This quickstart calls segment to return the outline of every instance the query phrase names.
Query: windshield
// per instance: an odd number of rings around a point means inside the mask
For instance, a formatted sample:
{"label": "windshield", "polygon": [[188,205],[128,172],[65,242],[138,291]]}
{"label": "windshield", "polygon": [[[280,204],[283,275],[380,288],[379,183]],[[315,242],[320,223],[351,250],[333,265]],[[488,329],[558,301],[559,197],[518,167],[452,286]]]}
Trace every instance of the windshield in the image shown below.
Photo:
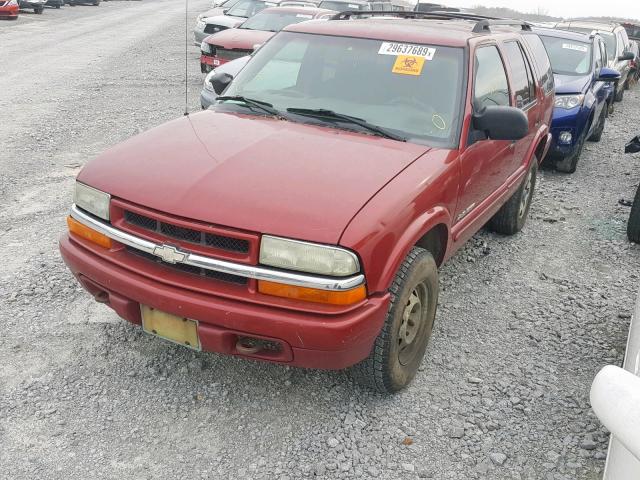
{"label": "windshield", "polygon": [[249,0],[241,0],[226,12],[226,14],[232,16],[248,18],[253,16],[262,10],[268,7],[276,6],[276,4],[268,2],[263,1]]}
{"label": "windshield", "polygon": [[313,19],[313,14],[295,13],[287,12],[283,13],[275,11],[265,11],[257,14],[242,24],[239,28],[246,29],[269,31],[275,32],[279,31],[288,25],[297,23]]}
{"label": "windshield", "polygon": [[[260,49],[232,83],[225,96],[242,96],[269,103],[282,112],[288,109],[321,109],[356,117],[416,143],[450,146],[457,144],[463,86],[463,49],[449,47],[401,44],[368,39],[304,34],[284,31],[274,37]],[[297,121],[317,122],[319,120],[286,115]]]}
{"label": "windshield", "polygon": [[541,35],[540,37],[544,44],[551,62],[553,72],[560,75],[583,76],[591,73],[592,53],[592,45],[588,43],[562,38]]}
{"label": "windshield", "polygon": [[[615,35],[609,32],[601,31],[596,31],[603,39],[605,43],[607,52],[609,59],[616,58],[616,40]],[[594,30],[594,29],[571,27],[570,30],[575,32],[591,34]]]}
{"label": "windshield", "polygon": [[319,4],[319,8],[328,9],[340,12],[345,11],[357,11],[364,10],[368,9],[366,4],[350,3],[342,1],[325,0]]}

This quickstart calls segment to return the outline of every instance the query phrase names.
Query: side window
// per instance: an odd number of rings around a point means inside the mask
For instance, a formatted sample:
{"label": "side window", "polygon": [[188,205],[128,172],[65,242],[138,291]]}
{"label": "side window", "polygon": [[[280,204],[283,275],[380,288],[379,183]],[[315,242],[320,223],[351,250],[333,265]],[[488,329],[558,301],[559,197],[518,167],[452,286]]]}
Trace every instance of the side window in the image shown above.
{"label": "side window", "polygon": [[554,78],[552,68],[547,51],[542,41],[538,35],[532,34],[523,35],[524,42],[528,45],[534,56],[537,67],[539,71],[540,81],[546,95],[550,94],[555,88]]}
{"label": "side window", "polygon": [[507,78],[501,56],[496,46],[488,46],[477,49],[475,56],[474,108],[481,109],[488,106],[510,106],[510,98]]}
{"label": "side window", "polygon": [[516,98],[516,106],[519,108],[524,108],[535,101],[535,94],[532,95],[532,91],[535,91],[530,71],[518,42],[512,41],[504,44],[507,58],[511,67],[511,73],[512,85]]}
{"label": "side window", "polygon": [[608,60],[608,55],[604,41],[601,39],[597,42],[599,42],[599,47],[601,52],[603,63],[604,66],[608,66],[609,58]]}
{"label": "side window", "polygon": [[598,72],[602,69],[603,65],[602,52],[600,47],[600,43],[599,39],[596,39],[595,42],[594,50],[595,54],[595,66],[596,72]]}

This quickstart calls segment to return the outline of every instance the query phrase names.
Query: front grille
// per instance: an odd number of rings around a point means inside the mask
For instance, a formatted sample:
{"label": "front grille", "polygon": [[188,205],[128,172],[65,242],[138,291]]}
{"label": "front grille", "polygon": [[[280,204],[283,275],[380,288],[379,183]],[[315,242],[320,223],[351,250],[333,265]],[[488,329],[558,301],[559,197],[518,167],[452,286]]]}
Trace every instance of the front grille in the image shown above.
{"label": "front grille", "polygon": [[128,223],[146,230],[152,231],[173,239],[226,251],[245,254],[249,252],[249,241],[247,240],[224,236],[183,227],[157,220],[148,216],[127,210],[124,210],[124,219]]}
{"label": "front grille", "polygon": [[214,34],[215,33],[228,29],[228,27],[214,24],[210,24],[206,23],[204,29],[204,33]]}
{"label": "front grille", "polygon": [[232,49],[216,48],[216,56],[219,58],[231,61],[251,54],[253,50],[241,49]]}
{"label": "front grille", "polygon": [[249,280],[245,277],[229,274],[222,272],[217,272],[190,265],[182,264],[170,264],[162,261],[159,257],[128,246],[126,248],[128,252],[146,259],[162,266],[186,273],[195,275],[220,281],[240,285],[246,285]]}

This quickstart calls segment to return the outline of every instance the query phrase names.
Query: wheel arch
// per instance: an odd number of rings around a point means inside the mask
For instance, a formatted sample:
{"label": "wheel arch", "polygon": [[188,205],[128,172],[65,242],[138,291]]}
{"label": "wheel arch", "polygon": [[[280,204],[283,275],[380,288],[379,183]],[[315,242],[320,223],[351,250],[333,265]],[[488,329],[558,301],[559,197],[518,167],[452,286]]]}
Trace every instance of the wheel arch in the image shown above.
{"label": "wheel arch", "polygon": [[443,207],[435,207],[415,219],[403,233],[387,256],[387,260],[379,276],[374,283],[370,285],[372,291],[386,291],[390,286],[400,266],[413,247],[418,246],[431,252],[438,266],[443,263],[452,244],[450,233],[451,217],[448,210]]}

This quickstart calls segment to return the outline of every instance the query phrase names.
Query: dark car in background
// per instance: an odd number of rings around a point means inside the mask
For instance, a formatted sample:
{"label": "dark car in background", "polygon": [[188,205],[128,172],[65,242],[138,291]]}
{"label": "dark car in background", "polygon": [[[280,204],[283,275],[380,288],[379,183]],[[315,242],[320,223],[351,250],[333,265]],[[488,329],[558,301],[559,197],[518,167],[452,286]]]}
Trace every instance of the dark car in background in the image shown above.
{"label": "dark car in background", "polygon": [[32,9],[35,14],[42,14],[47,0],[18,0],[20,10],[28,9]]}
{"label": "dark car in background", "polygon": [[635,55],[629,51],[630,43],[626,30],[620,24],[614,23],[605,23],[580,20],[578,21],[570,21],[558,23],[555,28],[589,34],[596,33],[600,34],[605,42],[608,56],[608,67],[617,70],[620,74],[620,79],[615,85],[615,91],[614,100],[620,102],[623,100],[624,92],[628,87],[628,81],[631,68],[631,62],[635,59]]}
{"label": "dark car in background", "polygon": [[536,28],[535,30],[542,40],[548,53],[554,74],[556,92],[555,105],[551,130],[553,140],[549,152],[548,163],[554,164],[557,170],[567,173],[574,173],[586,140],[600,141],[606,123],[608,102],[613,94],[611,83],[621,78],[618,72],[607,67],[607,54],[605,42],[598,33],[589,35],[575,32],[553,29]]}
{"label": "dark car in background", "polygon": [[[632,206],[627,228],[627,235],[629,240],[636,243],[640,243],[640,185],[636,191],[635,197]],[[627,144],[625,150],[626,153],[640,153],[640,136],[637,136]]]}
{"label": "dark car in background", "polygon": [[204,74],[229,61],[251,54],[257,45],[261,45],[269,39],[277,32],[289,25],[315,19],[328,19],[337,13],[332,10],[304,7],[285,7],[266,8],[250,18],[237,28],[225,30],[207,37],[201,44],[201,70]]}

